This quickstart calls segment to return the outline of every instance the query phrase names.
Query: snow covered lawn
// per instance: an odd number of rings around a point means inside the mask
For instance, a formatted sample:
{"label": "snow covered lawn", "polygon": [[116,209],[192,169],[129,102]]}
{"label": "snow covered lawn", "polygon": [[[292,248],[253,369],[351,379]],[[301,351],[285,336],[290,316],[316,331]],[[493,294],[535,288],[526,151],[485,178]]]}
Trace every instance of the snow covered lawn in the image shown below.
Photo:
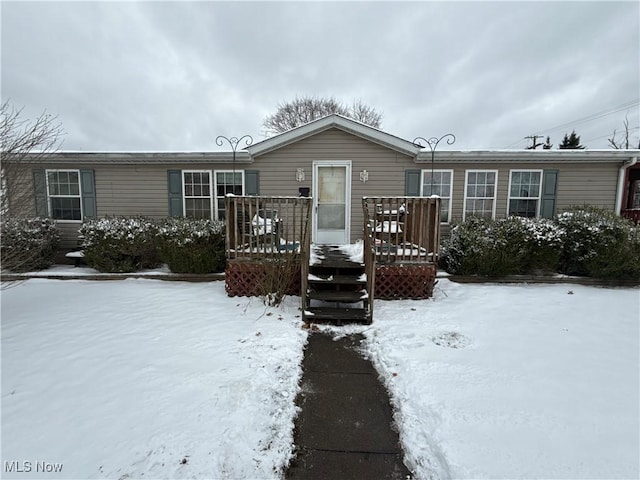
{"label": "snow covered lawn", "polygon": [[[301,327],[297,298],[289,299],[283,309],[267,309],[258,298],[227,298],[223,282],[193,283],[140,280],[104,281],[46,280],[34,279],[2,292],[2,456],[3,478],[258,478],[275,478],[291,452],[295,397],[306,333]],[[62,473],[37,473],[38,462],[62,465]],[[12,473],[6,472],[5,462],[15,462]],[[30,473],[17,473],[17,469],[30,469]]]}
{"label": "snow covered lawn", "polygon": [[461,285],[441,279],[433,301],[377,302],[373,327],[365,330],[368,351],[392,395],[409,466],[422,478],[546,478],[581,479],[640,478],[639,456],[640,364],[639,353],[640,291],[636,289],[613,289],[565,285]]}
{"label": "snow covered lawn", "polygon": [[[33,279],[2,293],[2,462],[30,463],[32,473],[3,473],[3,478],[276,478],[291,453],[294,402],[306,332],[301,327],[297,298],[289,298],[281,309],[266,308],[259,299],[227,298],[223,282],[190,283],[150,280],[94,281]],[[392,394],[409,467],[422,479],[473,478],[639,478],[639,289],[608,289],[570,285],[460,285],[441,278],[433,301],[376,301],[373,326],[335,328],[340,334],[362,330],[368,339],[365,347]],[[37,462],[62,463],[63,473],[35,473]]]}

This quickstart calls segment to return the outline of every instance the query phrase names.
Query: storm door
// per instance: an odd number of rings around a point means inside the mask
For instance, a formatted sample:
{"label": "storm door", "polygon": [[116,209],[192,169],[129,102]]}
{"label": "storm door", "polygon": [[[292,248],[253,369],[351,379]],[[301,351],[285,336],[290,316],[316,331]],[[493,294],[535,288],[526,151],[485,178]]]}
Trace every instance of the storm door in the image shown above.
{"label": "storm door", "polygon": [[314,229],[313,242],[317,244],[348,244],[350,237],[350,206],[351,184],[351,161],[315,161],[314,166],[313,197],[314,201]]}

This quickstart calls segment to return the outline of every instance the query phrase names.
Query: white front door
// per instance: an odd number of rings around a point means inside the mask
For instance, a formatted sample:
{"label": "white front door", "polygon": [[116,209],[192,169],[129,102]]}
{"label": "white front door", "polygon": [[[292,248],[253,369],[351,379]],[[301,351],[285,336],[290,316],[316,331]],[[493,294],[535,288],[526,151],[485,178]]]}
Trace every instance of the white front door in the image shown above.
{"label": "white front door", "polygon": [[314,166],[313,191],[314,207],[313,242],[317,244],[350,244],[350,206],[351,184],[351,161],[315,161]]}

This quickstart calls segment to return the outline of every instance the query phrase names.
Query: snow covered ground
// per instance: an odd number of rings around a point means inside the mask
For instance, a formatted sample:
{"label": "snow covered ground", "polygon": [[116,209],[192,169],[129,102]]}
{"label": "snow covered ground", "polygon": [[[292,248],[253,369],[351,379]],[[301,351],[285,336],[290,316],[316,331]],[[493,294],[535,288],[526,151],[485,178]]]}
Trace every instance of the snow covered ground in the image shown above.
{"label": "snow covered ground", "polygon": [[[294,405],[306,332],[301,328],[297,298],[289,299],[281,309],[266,308],[258,298],[227,298],[223,282],[191,283],[131,279],[119,281],[42,280],[34,279],[2,292],[2,454],[3,478],[228,478],[232,479],[275,478],[291,453]],[[38,473],[38,462],[62,465],[62,473]],[[7,472],[6,462],[15,462],[13,472]]]}
{"label": "snow covered ground", "polygon": [[441,279],[434,301],[377,302],[373,327],[365,330],[368,351],[392,395],[408,465],[422,478],[548,478],[579,479],[640,478],[639,456],[640,296],[639,289],[612,289],[566,285],[461,285]]}
{"label": "snow covered ground", "polygon": [[[114,281],[50,280],[34,279],[2,292],[2,463],[5,478],[276,478],[291,454],[294,402],[306,332],[301,326],[297,298],[288,298],[282,308],[266,308],[258,298],[226,298],[223,282],[193,283],[137,279]],[[368,339],[365,346],[391,393],[408,466],[422,479],[473,478],[639,478],[640,290],[609,289],[571,285],[460,285],[441,278],[432,301],[376,301],[373,326],[334,328],[338,334],[362,330]],[[35,472],[37,466],[53,468],[62,463],[62,473]]]}

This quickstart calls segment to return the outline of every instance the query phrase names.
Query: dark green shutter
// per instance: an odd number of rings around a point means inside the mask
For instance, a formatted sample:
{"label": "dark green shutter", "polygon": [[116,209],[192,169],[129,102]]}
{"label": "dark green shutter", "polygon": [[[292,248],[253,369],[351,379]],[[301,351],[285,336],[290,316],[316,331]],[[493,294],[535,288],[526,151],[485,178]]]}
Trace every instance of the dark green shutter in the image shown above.
{"label": "dark green shutter", "polygon": [[94,174],[94,170],[80,170],[80,175],[82,207],[83,216],[86,218],[91,218],[96,217],[97,213],[96,204],[96,196]]}
{"label": "dark green shutter", "polygon": [[245,195],[256,196],[260,194],[259,183],[259,171],[255,170],[245,170]]}
{"label": "dark green shutter", "polygon": [[174,217],[178,217],[183,216],[182,180],[182,170],[168,170],[168,200],[169,216]]}
{"label": "dark green shutter", "polygon": [[405,196],[420,196],[421,192],[421,170],[405,170]]}
{"label": "dark green shutter", "polygon": [[34,190],[35,198],[35,208],[36,216],[45,217],[49,216],[48,209],[46,183],[46,174],[44,169],[33,170]]}
{"label": "dark green shutter", "polygon": [[543,218],[552,218],[555,213],[558,170],[555,169],[543,170],[542,193],[540,215]]}

